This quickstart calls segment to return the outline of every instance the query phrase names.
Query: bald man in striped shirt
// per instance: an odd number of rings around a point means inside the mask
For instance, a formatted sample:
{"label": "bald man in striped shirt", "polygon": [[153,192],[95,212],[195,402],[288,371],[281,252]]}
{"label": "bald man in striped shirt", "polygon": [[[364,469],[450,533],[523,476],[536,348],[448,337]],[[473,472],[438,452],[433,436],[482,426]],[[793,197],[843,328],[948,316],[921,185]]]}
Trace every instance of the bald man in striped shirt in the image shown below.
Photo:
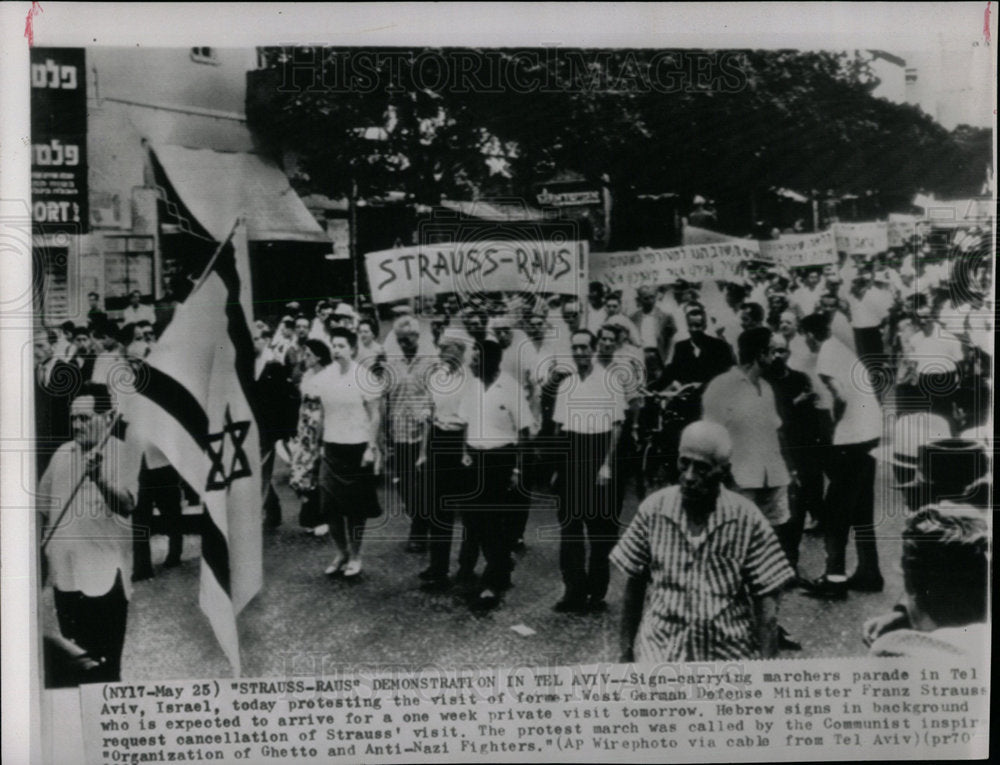
{"label": "bald man in striped shirt", "polygon": [[626,574],[621,633],[621,661],[662,662],[752,659],[774,657],[777,651],[777,616],[781,590],[795,577],[769,523],[751,501],[722,487],[733,444],[724,426],[702,420],[689,425],[682,433],[678,461],[680,483],[650,495],[638,508],[637,514],[611,554],[611,561]]}

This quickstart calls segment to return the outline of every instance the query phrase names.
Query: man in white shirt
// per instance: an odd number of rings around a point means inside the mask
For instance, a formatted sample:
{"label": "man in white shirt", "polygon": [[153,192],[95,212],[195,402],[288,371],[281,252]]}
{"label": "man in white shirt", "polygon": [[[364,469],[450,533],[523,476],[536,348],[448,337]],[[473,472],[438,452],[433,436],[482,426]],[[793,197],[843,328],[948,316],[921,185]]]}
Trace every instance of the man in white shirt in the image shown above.
{"label": "man in white shirt", "polygon": [[[465,359],[466,344],[459,339],[443,338],[438,347],[439,359],[431,371],[428,383],[432,404],[422,449],[418,459],[418,466],[428,474],[428,495],[430,503],[429,567],[419,573],[421,589],[431,592],[445,591],[451,586],[448,577],[456,508],[468,489],[468,472],[462,464],[462,450],[468,423],[461,418],[461,405],[473,377]],[[456,586],[469,586],[478,552],[463,542],[463,549],[471,559],[471,567],[466,559],[466,571],[460,570],[464,558],[459,554],[460,576],[456,578]]]}
{"label": "man in white shirt", "polygon": [[94,327],[93,336],[97,350],[92,368],[91,382],[107,386],[114,391],[113,376],[125,361],[124,348],[119,341],[119,331],[111,321],[102,326]]}
{"label": "man in white shirt", "polygon": [[620,292],[613,292],[606,297],[604,305],[605,315],[605,320],[602,326],[613,320],[628,329],[628,339],[630,343],[638,347],[639,337],[639,333],[634,323],[627,318],[622,312],[622,298]]}
{"label": "man in white shirt", "polygon": [[[625,416],[626,403],[623,391],[609,376],[607,366],[595,365],[593,356],[598,341],[589,331],[581,330],[572,335],[573,359],[576,370],[561,381],[553,413],[557,437],[563,441],[564,447],[556,477],[557,509],[561,535],[559,560],[565,590],[562,599],[553,606],[557,612],[579,613],[606,610],[605,597],[609,581],[609,555],[617,540],[619,517],[615,485],[615,454]],[[585,535],[589,543],[590,554],[588,563],[584,542]]]}
{"label": "man in white shirt", "polygon": [[844,312],[841,300],[836,292],[826,292],[821,297],[818,312],[822,313],[828,318],[832,335],[855,354],[856,348],[853,330],[847,316]]}
{"label": "man in white shirt", "polygon": [[802,281],[796,290],[790,294],[790,305],[800,318],[815,312],[823,290],[821,282],[821,270],[817,268],[809,268],[805,273]]}
{"label": "man in white shirt", "polygon": [[327,321],[332,315],[333,311],[333,307],[327,300],[319,300],[316,305],[316,312],[309,329],[308,338],[321,340],[329,345],[330,344]]}
{"label": "man in white shirt", "polygon": [[952,407],[959,385],[959,364],[964,358],[964,350],[960,340],[941,326],[934,318],[925,296],[921,295],[914,300],[914,320],[917,329],[904,344],[904,363],[910,376],[915,378],[921,397],[930,400],[930,411],[954,422]]}
{"label": "man in white shirt", "polygon": [[129,305],[124,309],[122,319],[123,326],[132,325],[144,320],[151,324],[155,324],[156,320],[155,312],[152,306],[146,305],[141,303],[141,294],[138,290],[134,290],[129,295]]}
{"label": "man in white shirt", "polygon": [[602,282],[590,282],[588,294],[588,304],[587,311],[586,328],[593,333],[596,333],[606,320],[607,314],[604,308],[604,303],[606,288]]}
{"label": "man in white shirt", "polygon": [[674,318],[660,309],[656,304],[656,290],[651,286],[645,285],[637,289],[637,302],[640,308],[629,317],[637,329],[639,347],[646,351],[651,349],[658,354],[660,365],[666,363],[674,336],[678,332],[678,327]]}
{"label": "man in white shirt", "polygon": [[884,352],[882,341],[882,330],[889,316],[892,299],[874,286],[871,273],[866,270],[859,273],[853,281],[845,302],[847,306],[854,337],[856,353],[868,367],[870,360],[874,361],[881,357]]}
{"label": "man in white shirt", "polygon": [[[880,573],[874,523],[874,491],[876,462],[871,453],[877,446],[882,434],[882,412],[877,398],[866,382],[863,366],[855,354],[831,334],[828,318],[816,314],[802,319],[801,328],[811,349],[818,352],[816,372],[834,398],[834,437],[828,473],[830,480],[824,504],[826,571],[824,575],[804,585],[809,596],[841,600],[846,598],[848,590],[879,592],[883,587],[883,579]],[[855,532],[858,566],[850,578],[846,574],[846,548],[852,526]]]}
{"label": "man in white shirt", "polygon": [[[62,445],[54,455],[39,484],[39,503],[46,513],[47,556],[60,632],[101,664],[89,674],[94,682],[118,682],[121,678],[121,658],[125,637],[132,568],[132,532],[128,521],[136,502],[138,465],[128,462],[137,449],[128,449],[114,436],[97,449],[110,424],[109,413],[110,401],[105,388],[86,385],[69,407],[73,440]],[[70,506],[64,515],[59,515],[68,502]]]}
{"label": "man in white shirt", "polygon": [[[480,580],[480,590],[470,603],[472,609],[485,611],[497,607],[503,593],[511,584],[513,534],[509,526],[517,519],[511,510],[526,500],[521,491],[519,460],[519,446],[527,436],[531,423],[523,418],[523,413],[528,412],[522,387],[508,375],[500,371],[501,349],[494,337],[488,336],[482,345],[478,378],[469,384],[459,408],[459,418],[467,424],[463,462],[469,468],[471,497],[464,499],[462,516],[467,540],[473,549],[482,549],[487,564]],[[462,577],[472,572],[460,571]]]}
{"label": "man in white shirt", "polygon": [[782,423],[771,386],[761,375],[770,366],[772,358],[770,346],[771,331],[764,326],[744,331],[738,339],[740,364],[718,376],[708,384],[702,397],[703,419],[725,426],[732,439],[733,449],[731,460],[732,475],[740,493],[755,503],[771,524],[780,541],[785,545],[784,527],[790,519],[788,488],[791,478],[781,453],[779,433]]}

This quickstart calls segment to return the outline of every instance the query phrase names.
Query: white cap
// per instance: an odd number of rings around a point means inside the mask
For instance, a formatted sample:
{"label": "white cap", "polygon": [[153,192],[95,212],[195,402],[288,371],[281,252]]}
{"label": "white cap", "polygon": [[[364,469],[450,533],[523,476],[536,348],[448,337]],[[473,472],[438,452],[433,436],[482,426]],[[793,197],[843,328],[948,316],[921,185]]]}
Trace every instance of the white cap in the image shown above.
{"label": "white cap", "polygon": [[345,302],[340,302],[335,308],[333,312],[333,316],[345,316],[351,318],[357,318],[357,314],[353,307]]}

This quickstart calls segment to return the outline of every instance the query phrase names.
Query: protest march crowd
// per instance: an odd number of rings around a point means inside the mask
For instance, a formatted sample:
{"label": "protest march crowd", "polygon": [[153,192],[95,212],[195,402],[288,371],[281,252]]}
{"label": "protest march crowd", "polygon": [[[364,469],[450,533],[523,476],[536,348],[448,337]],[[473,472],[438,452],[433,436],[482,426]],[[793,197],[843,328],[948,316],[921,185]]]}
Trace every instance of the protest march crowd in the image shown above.
{"label": "protest march crowd", "polygon": [[[729,660],[772,656],[799,643],[780,623],[780,597],[790,590],[834,602],[884,589],[877,547],[879,520],[876,463],[883,458],[908,510],[901,551],[906,596],[896,609],[863,625],[873,655],[973,655],[984,638],[988,571],[993,329],[992,228],[957,228],[948,254],[932,258],[921,236],[877,255],[841,256],[839,263],[797,269],[747,263],[737,278],[640,286],[624,293],[592,280],[586,296],[512,292],[438,295],[383,307],[387,322],[339,300],[320,300],[312,313],[292,302],[274,325],[260,319],[252,328],[266,527],[290,520],[271,482],[276,459],[286,461],[302,530],[332,540],[327,576],[363,580],[365,524],[399,503],[410,520],[405,552],[426,560],[418,576],[427,592],[460,595],[478,612],[498,608],[509,594],[530,513],[549,513],[560,525],[558,569],[563,589],[553,609],[580,615],[607,609],[611,563],[622,571],[620,658],[624,661]],[[155,507],[170,538],[166,567],[180,563],[182,504],[197,497],[162,456],[146,449],[137,480],[97,453],[95,424],[108,409],[123,362],[139,365],[155,346],[161,322],[136,292],[119,323],[109,318],[93,294],[88,326],[64,325],[34,339],[40,497],[64,496],[77,458],[88,478],[77,499],[95,533],[56,541],[46,549],[61,634],[75,663],[94,679],[118,680],[130,583],[153,576],[148,535]],[[823,537],[826,571],[812,579],[798,568],[799,548],[806,532]],[[624,524],[621,511],[628,491],[641,501],[633,520]],[[135,540],[100,532],[127,524],[132,520]],[[847,552],[853,530],[856,568],[847,571]]]}

